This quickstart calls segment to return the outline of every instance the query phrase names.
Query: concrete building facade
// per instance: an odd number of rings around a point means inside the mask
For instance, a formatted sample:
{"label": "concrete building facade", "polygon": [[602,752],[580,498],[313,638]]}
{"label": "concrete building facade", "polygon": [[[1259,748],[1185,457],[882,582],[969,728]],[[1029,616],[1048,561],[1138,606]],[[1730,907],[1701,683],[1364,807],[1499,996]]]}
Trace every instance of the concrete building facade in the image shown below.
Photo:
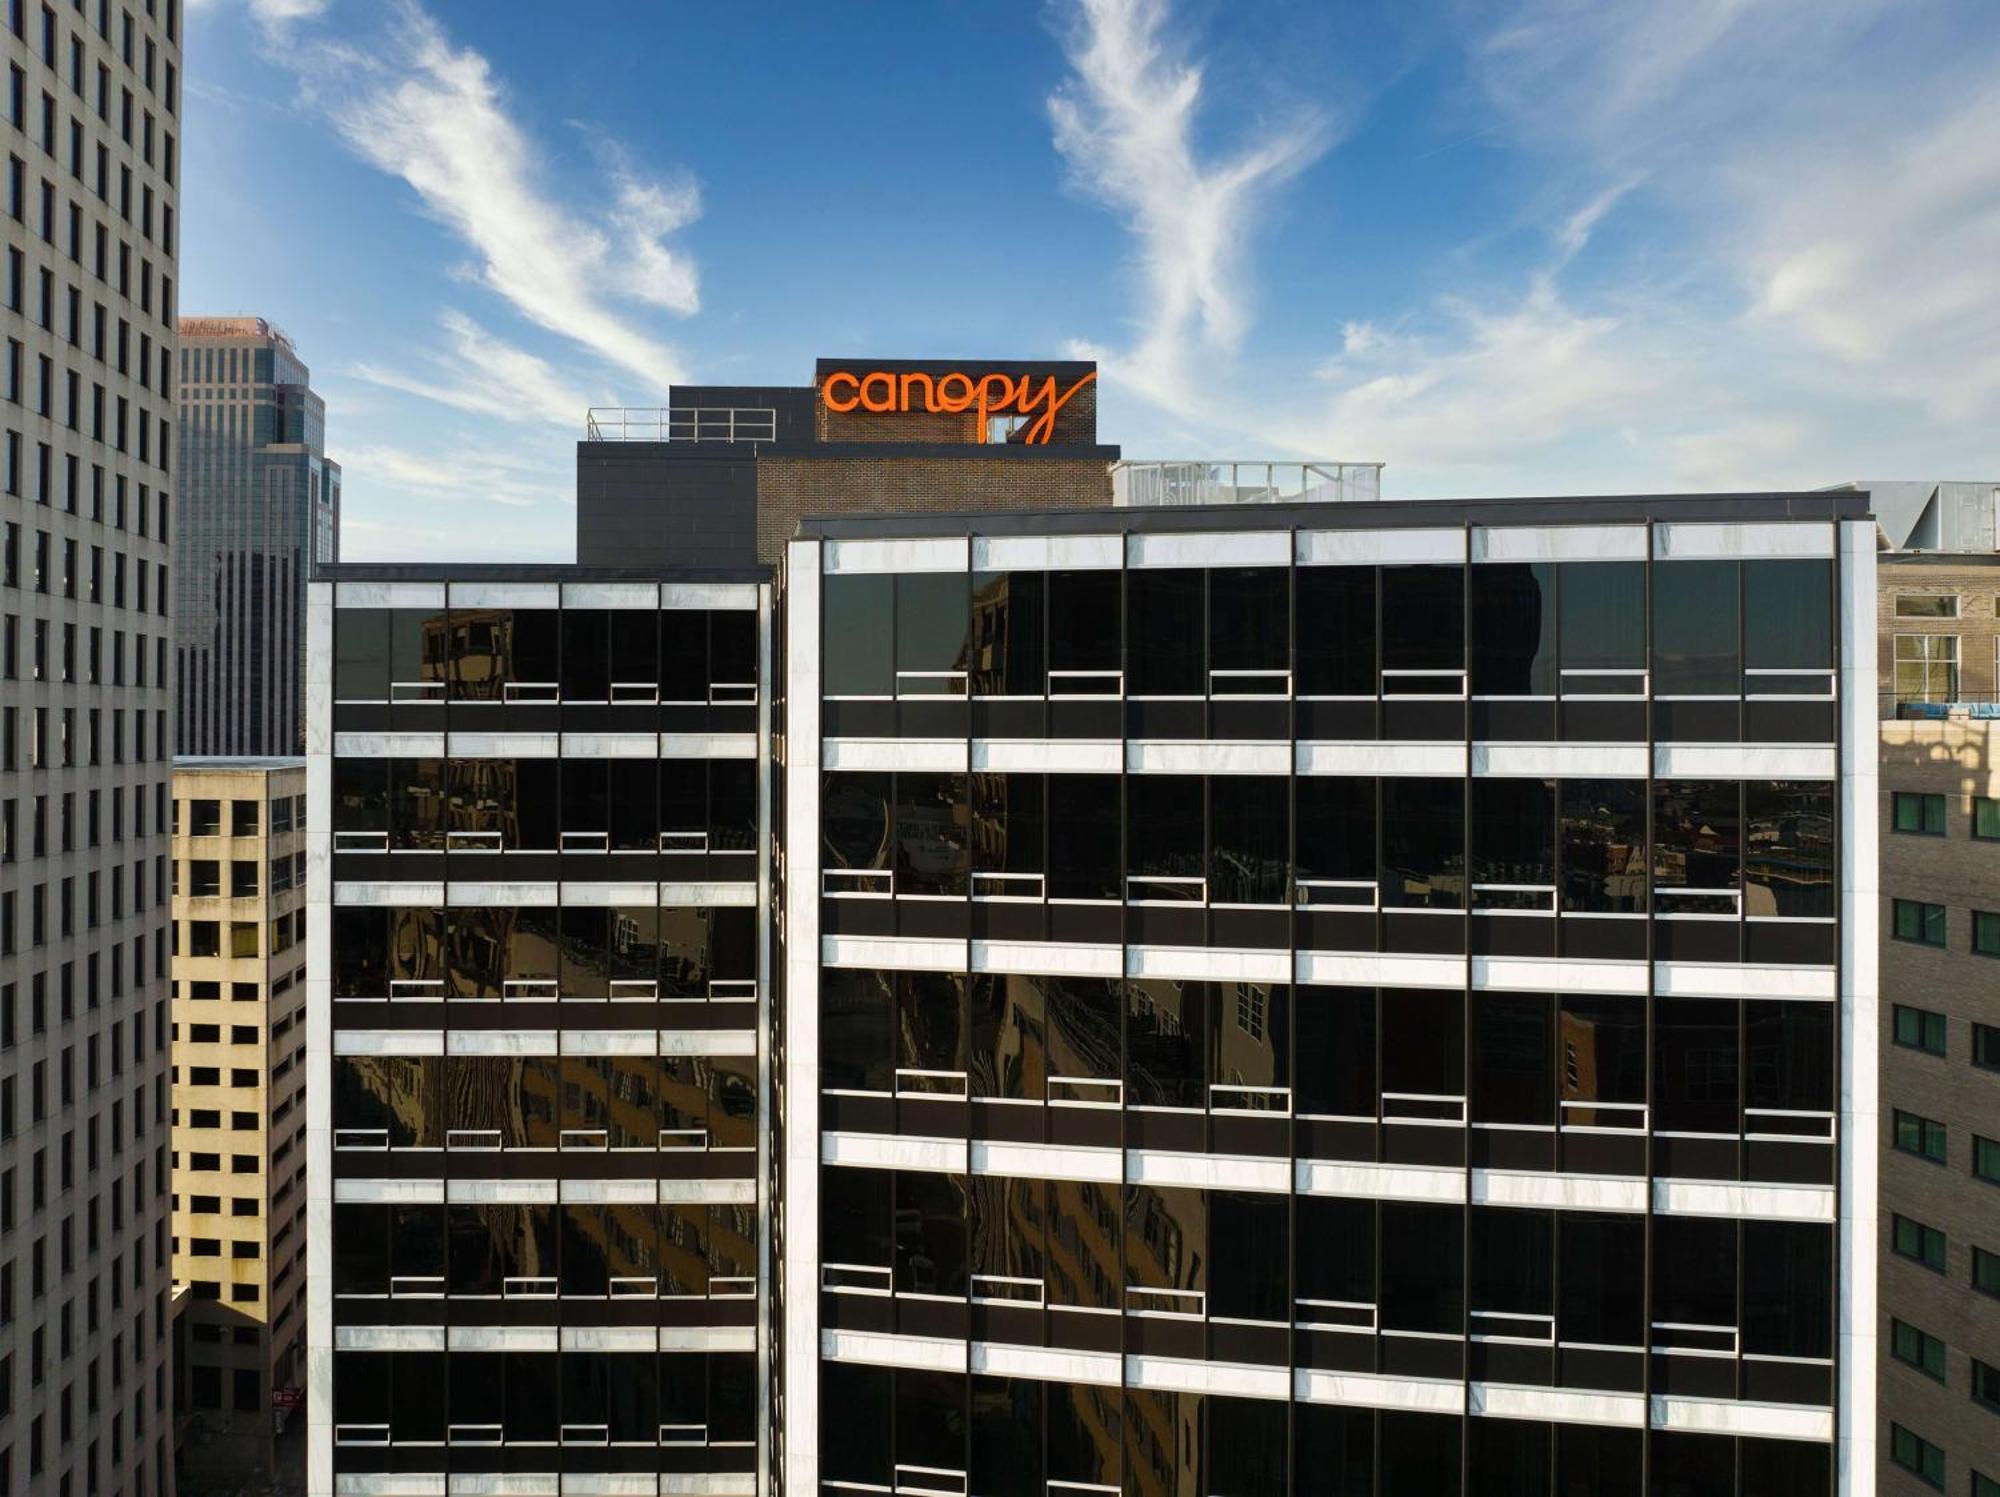
{"label": "concrete building facade", "polygon": [[168,784],[173,743],[169,631],[178,448],[174,404],[181,76],[180,0],[86,0],[82,4],[0,0],[0,45],[7,86],[0,183],[0,1489],[68,1496],[157,1497],[172,1490],[168,1205]]}
{"label": "concrete building facade", "polygon": [[173,903],[177,937],[173,969],[173,1269],[176,1289],[186,1289],[184,1379],[188,1428],[183,1467],[192,1476],[223,1478],[271,1474],[275,1402],[295,1400],[303,1383],[305,1336],[305,774],[302,760],[192,759],[177,763],[174,778]]}
{"label": "concrete building facade", "polygon": [[2000,1492],[2000,706],[1995,705],[2000,642],[2000,554],[1885,553],[1879,565],[1882,951],[1882,1491],[1900,1497],[1937,1489],[1993,1497]]}

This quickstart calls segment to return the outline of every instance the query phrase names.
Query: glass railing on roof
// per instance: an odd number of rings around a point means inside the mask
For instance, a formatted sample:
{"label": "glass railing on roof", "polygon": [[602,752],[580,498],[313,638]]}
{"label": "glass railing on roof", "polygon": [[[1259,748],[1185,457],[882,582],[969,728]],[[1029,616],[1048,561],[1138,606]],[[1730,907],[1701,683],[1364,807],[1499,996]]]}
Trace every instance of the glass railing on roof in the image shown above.
{"label": "glass railing on roof", "polygon": [[1121,507],[1360,502],[1379,500],[1382,463],[1248,461],[1147,461],[1120,462],[1112,465],[1114,504]]}

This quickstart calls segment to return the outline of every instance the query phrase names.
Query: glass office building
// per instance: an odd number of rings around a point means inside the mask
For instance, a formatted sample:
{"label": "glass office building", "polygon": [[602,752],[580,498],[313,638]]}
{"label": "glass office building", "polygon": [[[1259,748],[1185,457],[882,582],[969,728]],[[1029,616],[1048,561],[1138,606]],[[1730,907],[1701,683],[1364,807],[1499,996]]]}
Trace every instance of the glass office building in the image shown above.
{"label": "glass office building", "polygon": [[754,577],[642,582],[564,567],[455,569],[342,566],[315,587],[310,695],[317,736],[308,764],[312,825],[308,1046],[315,1059],[309,1224],[311,1491],[355,1493],[445,1492],[739,1493],[758,1491],[765,1202],[766,1089],[760,1043],[769,878],[763,840],[768,585]]}
{"label": "glass office building", "polygon": [[1874,545],[1864,497],[1385,504],[807,520],[788,550],[780,600],[785,660],[778,1435],[787,1492],[1590,1497],[1771,1497],[1874,1490]]}

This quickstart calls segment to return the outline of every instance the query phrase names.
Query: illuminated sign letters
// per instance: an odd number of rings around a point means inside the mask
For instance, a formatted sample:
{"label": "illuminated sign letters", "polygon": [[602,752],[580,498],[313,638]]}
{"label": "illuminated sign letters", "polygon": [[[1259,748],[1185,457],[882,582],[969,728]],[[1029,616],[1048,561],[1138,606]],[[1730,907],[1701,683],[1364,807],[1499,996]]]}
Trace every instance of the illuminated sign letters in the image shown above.
{"label": "illuminated sign letters", "polygon": [[984,441],[990,415],[1015,415],[1032,419],[1020,440],[1030,444],[1048,444],[1056,415],[1068,401],[1097,378],[1093,370],[1059,393],[1055,376],[1010,375],[994,371],[976,376],[958,370],[941,374],[876,370],[862,373],[839,371],[828,374],[821,383],[821,396],[828,411],[844,414],[858,409],[873,414],[907,413],[920,410],[935,414],[976,413],[980,441]]}

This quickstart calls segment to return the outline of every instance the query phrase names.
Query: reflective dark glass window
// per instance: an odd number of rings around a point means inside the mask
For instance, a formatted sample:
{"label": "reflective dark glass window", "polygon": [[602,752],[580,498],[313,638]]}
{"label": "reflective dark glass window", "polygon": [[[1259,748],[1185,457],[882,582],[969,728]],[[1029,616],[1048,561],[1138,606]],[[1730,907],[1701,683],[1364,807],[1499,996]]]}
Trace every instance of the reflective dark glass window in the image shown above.
{"label": "reflective dark glass window", "polygon": [[529,758],[525,759],[449,759],[447,777],[447,822],[450,832],[465,834],[467,846],[514,850],[554,851],[562,829],[560,785],[563,761],[557,759]]}
{"label": "reflective dark glass window", "polygon": [[1046,691],[1047,645],[1045,630],[1046,577],[1040,572],[974,573],[971,582],[971,612],[970,689],[974,695],[1042,696]]}
{"label": "reflective dark glass window", "polygon": [[1382,783],[1382,860],[1380,894],[1383,907],[1454,909],[1463,908],[1465,816],[1463,780],[1426,777],[1388,777]]}
{"label": "reflective dark glass window", "polygon": [[608,845],[612,850],[656,852],[658,848],[659,787],[657,764],[641,759],[608,759],[609,833]]}
{"label": "reflective dark glass window", "polygon": [[390,826],[389,846],[398,850],[442,850],[446,825],[445,798],[445,761],[437,759],[395,758],[389,760]]}
{"label": "reflective dark glass window", "polygon": [[1128,1105],[1188,1108],[1206,1108],[1208,1076],[1207,1058],[1211,1000],[1208,984],[1162,979],[1128,981],[1126,1033],[1126,1101]]}
{"label": "reflective dark glass window", "polygon": [[1472,998],[1474,1026],[1471,1114],[1473,1121],[1545,1126],[1555,1124],[1554,1046],[1551,1031],[1552,1000],[1548,995],[1479,993]]}
{"label": "reflective dark glass window", "polygon": [[[1462,670],[1465,666],[1465,568],[1458,566],[1391,566],[1380,569],[1382,647],[1381,664],[1385,677],[1391,672],[1417,670]],[[1432,688],[1456,693],[1456,683],[1438,683]],[[1406,683],[1405,690],[1419,689]]]}
{"label": "reflective dark glass window", "polygon": [[1368,566],[1315,566],[1296,569],[1297,609],[1294,690],[1301,696],[1374,696],[1378,690],[1376,650],[1376,570]]}
{"label": "reflective dark glass window", "polygon": [[1378,1417],[1378,1469],[1392,1474],[1397,1491],[1413,1494],[1436,1494],[1440,1497],[1453,1497],[1461,1491],[1462,1423],[1459,1417],[1384,1410]]}
{"label": "reflective dark glass window", "polygon": [[1168,1187],[1126,1184],[1124,1191],[1127,1309],[1200,1314],[1209,1285],[1209,1193],[1192,1187]]}
{"label": "reflective dark glass window", "polygon": [[[1216,676],[1211,689],[1218,694],[1284,692],[1282,673],[1290,668],[1291,572],[1287,567],[1214,569],[1209,572],[1209,668]],[[1233,672],[1253,673],[1237,677]]]}
{"label": "reflective dark glass window", "polygon": [[732,688],[726,694],[728,700],[741,701],[751,699],[743,688],[754,689],[758,679],[757,656],[757,613],[747,609],[716,609],[708,613],[709,645],[709,679],[712,698],[722,698],[726,695],[714,688]]}
{"label": "reflective dark glass window", "polygon": [[889,1369],[823,1360],[819,1366],[821,1407],[839,1411],[839,1417],[823,1422],[819,1458],[821,1476],[826,1480],[852,1482],[879,1489],[892,1488],[894,1463],[890,1451],[893,1399],[893,1372]]}
{"label": "reflective dark glass window", "polygon": [[[1050,672],[1117,672],[1123,668],[1123,573],[1117,570],[1054,571],[1048,574],[1048,655]],[[1067,689],[1060,680],[1050,682],[1051,694],[1082,689],[1073,681]],[[1102,691],[1101,683],[1088,683],[1090,691]]]}
{"label": "reflective dark glass window", "polygon": [[574,833],[589,837],[608,835],[610,814],[609,783],[611,759],[569,757],[559,760],[561,783],[561,828],[564,833]]}
{"label": "reflective dark glass window", "polygon": [[1653,648],[1652,689],[1655,696],[1690,695],[1737,695],[1740,689],[1738,562],[1730,561],[1688,561],[1662,562],[1651,567]]}
{"label": "reflective dark glass window", "polygon": [[971,1176],[968,1198],[969,1263],[974,1298],[1023,1303],[1038,1298],[1033,1287],[1046,1285],[1047,1182],[985,1175]]}
{"label": "reflective dark glass window", "polygon": [[1287,1468],[1287,1408],[1280,1400],[1214,1397],[1208,1399],[1206,1440],[1209,1467],[1205,1493],[1225,1493],[1232,1497],[1290,1497]]}
{"label": "reflective dark glass window", "polygon": [[[971,805],[971,864],[973,871],[1038,875],[1046,870],[1044,847],[1044,776],[1037,774],[1009,773],[976,773],[970,777]],[[1039,891],[1035,883],[996,879],[975,892],[990,894],[1033,895]]]}
{"label": "reflective dark glass window", "polygon": [[659,658],[659,616],[653,609],[619,609],[607,611],[607,674],[616,698],[649,697],[657,681]]}
{"label": "reflective dark glass window", "polygon": [[552,1290],[558,1277],[558,1242],[555,1206],[507,1204],[456,1204],[445,1207],[450,1293],[497,1298],[508,1292],[509,1281],[516,1281],[513,1291],[537,1287],[518,1283],[522,1280],[542,1280]]}
{"label": "reflective dark glass window", "polygon": [[1554,1497],[1640,1497],[1644,1432],[1634,1429],[1563,1423],[1555,1426],[1556,1466]]}
{"label": "reflective dark glass window", "polygon": [[[1643,999],[1563,995],[1558,1013],[1557,1064],[1561,1100],[1643,1104],[1646,1097],[1646,1007]],[[1640,1127],[1640,1116],[1620,1110],[1565,1108],[1564,1121],[1575,1126]]]}
{"label": "reflective dark glass window", "polygon": [[419,689],[425,685],[441,686],[446,677],[446,631],[443,611],[404,609],[338,609],[335,617],[335,700],[377,702],[392,699],[437,700],[437,692]]}
{"label": "reflective dark glass window", "polygon": [[[1122,1199],[1119,1186],[1055,1180],[1048,1185],[1049,1216],[1047,1298],[1050,1305],[1094,1309],[1117,1309],[1123,1306],[1124,1271],[1119,1258]],[[1056,1427],[1051,1407],[1051,1472],[1054,1476]]]}
{"label": "reflective dark glass window", "polygon": [[962,695],[966,689],[964,674],[968,668],[969,576],[964,572],[905,573],[895,577],[896,689],[900,695]]}
{"label": "reflective dark glass window", "polygon": [[823,779],[821,818],[824,854],[828,868],[886,871],[890,866],[891,839],[890,816],[891,775],[878,772],[828,772]]}
{"label": "reflective dark glass window", "polygon": [[895,1375],[895,1449],[899,1469],[936,1470],[960,1470],[965,1466],[967,1430],[965,1405],[966,1379],[958,1374],[898,1369]]}
{"label": "reflective dark glass window", "polygon": [[1291,1317],[1289,1201],[1281,1195],[1267,1193],[1211,1191],[1210,1255],[1213,1267],[1208,1308],[1212,1316],[1286,1323]]}
{"label": "reflective dark glass window", "polygon": [[894,1192],[897,1290],[907,1293],[962,1295],[966,1293],[966,1181],[964,1176],[908,1170],[894,1172]]}
{"label": "reflective dark glass window", "polygon": [[450,694],[454,699],[500,702],[538,694],[545,700],[552,698],[561,680],[561,614],[554,608],[499,608],[476,609],[452,608],[449,617],[451,668]]}
{"label": "reflective dark glass window", "polygon": [[1780,782],[1749,781],[1744,784],[1744,819],[1746,856],[1744,906],[1746,916],[1831,917],[1834,912],[1834,785],[1824,781]]}
{"label": "reflective dark glass window", "polygon": [[967,893],[967,824],[969,817],[965,775],[899,772],[895,777],[894,833],[895,843],[894,890],[899,894],[962,896]]}
{"label": "reflective dark glass window", "polygon": [[381,758],[350,756],[332,760],[332,804],[333,828],[336,832],[385,833],[389,830],[389,799],[390,767],[395,761]]}
{"label": "reflective dark glass window", "polygon": [[565,906],[559,911],[562,939],[560,955],[560,980],[562,996],[601,1001],[609,997],[611,925],[610,910],[592,906]]}
{"label": "reflective dark glass window", "polygon": [[[901,1050],[898,1064],[907,1072],[965,1072],[966,998],[964,975],[939,972],[903,972],[895,975]],[[911,1077],[910,1085],[922,1087],[923,1078]],[[938,1086],[934,1089],[956,1091],[955,1087]]]}
{"label": "reflective dark glass window", "polygon": [[[710,680],[708,638],[710,612],[698,609],[666,609],[658,615],[658,685],[661,702],[708,704]],[[830,611],[827,616],[830,625],[834,617]]]}
{"label": "reflective dark glass window", "polygon": [[1299,1322],[1334,1325],[1368,1324],[1365,1311],[1357,1315],[1355,1307],[1373,1305],[1376,1295],[1376,1207],[1373,1201],[1302,1195],[1295,1198],[1295,1255]]}
{"label": "reflective dark glass window", "polygon": [[1469,584],[1472,608],[1470,690],[1477,696],[1548,696],[1556,693],[1557,600],[1554,563],[1483,564],[1470,569]]}
{"label": "reflective dark glass window", "polygon": [[[1301,776],[1294,782],[1297,876],[1301,879],[1372,883],[1378,878],[1376,824],[1377,780],[1373,777]],[[1312,902],[1339,903],[1339,898],[1320,899],[1316,893]]]}
{"label": "reflective dark glass window", "polygon": [[[1651,1218],[1653,1237],[1651,1318],[1654,1324],[1731,1328],[1738,1325],[1737,1248],[1738,1223],[1732,1219],[1659,1216]],[[1686,1333],[1655,1332],[1655,1344],[1687,1345]]]}
{"label": "reflective dark glass window", "polygon": [[835,574],[823,577],[822,695],[887,697],[894,694],[895,601],[894,578],[891,574]]}
{"label": "reflective dark glass window", "polygon": [[1045,1385],[1045,1410],[1047,1437],[1047,1475],[1049,1482],[1066,1482],[1078,1487],[1117,1490],[1121,1488],[1123,1401],[1120,1388],[1052,1382]]}
{"label": "reflective dark glass window", "polygon": [[1560,783],[1560,825],[1563,910],[1584,913],[1641,912],[1644,906],[1646,872],[1645,861],[1645,781],[1566,779]]}
{"label": "reflective dark glass window", "polygon": [[565,610],[562,615],[560,673],[560,694],[565,702],[603,702],[609,700],[610,668],[610,610],[578,608]]}
{"label": "reflective dark glass window", "polygon": [[1735,1135],[1739,1132],[1739,1003],[1725,1000],[1660,998],[1656,1000],[1654,1021],[1655,1077],[1653,1124],[1657,1130]]}
{"label": "reflective dark glass window", "polygon": [[976,1492],[1038,1492],[1044,1490],[1042,1458],[1043,1434],[1043,1384],[1032,1379],[975,1376],[970,1379],[970,1464],[967,1487]]}
{"label": "reflective dark glass window", "polygon": [[1721,1497],[1734,1491],[1735,1439],[1729,1436],[1670,1431],[1653,1431],[1648,1443],[1649,1497]]}
{"label": "reflective dark glass window", "polygon": [[971,1040],[969,1056],[971,1096],[1004,1097],[1039,1101],[1044,1099],[1049,1058],[1047,1036],[1049,1018],[1043,978],[1016,974],[974,974],[969,989]]}
{"label": "reflective dark glass window", "polygon": [[1558,1215],[1558,1341],[1593,1345],[1638,1347],[1646,1345],[1645,1282],[1645,1220],[1626,1214],[1565,1212]]}
{"label": "reflective dark glass window", "polygon": [[1212,776],[1208,784],[1210,803],[1209,899],[1216,904],[1288,905],[1292,896],[1289,860],[1291,781],[1276,776]]}
{"label": "reflective dark glass window", "polygon": [[331,997],[387,997],[388,967],[388,923],[385,910],[362,907],[335,907],[332,912],[332,950]]}
{"label": "reflective dark glass window", "polygon": [[1282,1105],[1274,1090],[1290,1087],[1292,1039],[1289,988],[1254,982],[1226,982],[1213,985],[1215,1004],[1215,1036],[1213,1071],[1217,1087],[1228,1089],[1212,1098],[1213,1106],[1239,1110],[1269,1110]]}
{"label": "reflective dark glass window", "polygon": [[333,1292],[336,1296],[357,1295],[386,1295],[390,1286],[390,1221],[392,1209],[385,1205],[337,1203],[333,1207]]}
{"label": "reflective dark glass window", "polygon": [[1206,633],[1204,611],[1204,572],[1194,569],[1136,569],[1126,575],[1127,694],[1133,696],[1200,696],[1206,693]]}
{"label": "reflective dark glass window", "polygon": [[[1831,562],[1807,559],[1767,559],[1742,562],[1744,665],[1751,670],[1827,671],[1832,667],[1834,617]],[[1753,677],[1744,688],[1751,693],[1765,689]],[[1816,689],[1826,690],[1823,679]]]}
{"label": "reflective dark glass window", "polygon": [[1552,891],[1556,881],[1556,787],[1553,781],[1495,776],[1472,781],[1471,853],[1475,908],[1539,910],[1552,909],[1553,895],[1537,892],[1545,887]]}
{"label": "reflective dark glass window", "polygon": [[1455,1207],[1385,1202],[1380,1204],[1380,1267],[1379,1322],[1381,1329],[1458,1334],[1464,1331],[1463,1212]]}
{"label": "reflective dark glass window", "polygon": [[1369,1409],[1336,1405],[1298,1402],[1292,1405],[1294,1463],[1302,1478],[1311,1472],[1312,1491],[1322,1497],[1375,1497],[1374,1470],[1375,1411]]}
{"label": "reflective dark glass window", "polygon": [[1744,1322],[1741,1349],[1748,1355],[1831,1357],[1835,1276],[1833,1227],[1817,1223],[1745,1221],[1742,1240]]}
{"label": "reflective dark glass window", "polygon": [[1135,775],[1126,779],[1126,853],[1128,878],[1135,881],[1128,894],[1135,899],[1180,899],[1200,903],[1204,873],[1204,782],[1201,776]]}
{"label": "reflective dark glass window", "polygon": [[[1676,914],[1735,914],[1738,907],[1733,891],[1739,888],[1742,863],[1740,804],[1741,784],[1733,781],[1659,781],[1654,784],[1653,863],[1657,912]],[[1661,896],[1660,890],[1685,891]]]}
{"label": "reflective dark glass window", "polygon": [[1201,1484],[1203,1395],[1128,1388],[1124,1397],[1125,1462],[1128,1492],[1158,1492],[1164,1497],[1203,1497]]}
{"label": "reflective dark glass window", "polygon": [[[1739,1441],[1740,1497],[1826,1497],[1832,1486],[1832,1451],[1829,1445],[1804,1441],[1747,1437]],[[1995,1497],[1991,1481],[1983,1490],[1976,1475],[1972,1487],[1973,1497]]]}
{"label": "reflective dark glass window", "polygon": [[1468,1497],[1546,1497],[1551,1477],[1554,1425],[1542,1422],[1487,1417],[1467,1421],[1469,1439],[1465,1491]]}
{"label": "reflective dark glass window", "polygon": [[896,1052],[895,1026],[898,1010],[891,974],[867,970],[830,968],[822,971],[820,987],[821,1031],[820,1066],[821,1083],[824,1087],[890,1091]]}
{"label": "reflective dark glass window", "polygon": [[1048,778],[1048,896],[1055,899],[1113,900],[1122,898],[1122,776],[1060,774]]}
{"label": "reflective dark glass window", "polygon": [[[756,849],[757,764],[754,760],[712,760],[707,764],[709,801],[708,812],[709,847],[713,851],[747,852]],[[749,878],[750,870],[746,867],[739,876]]]}
{"label": "reflective dark glass window", "polygon": [[[1548,1211],[1474,1206],[1469,1210],[1469,1307],[1474,1316],[1471,1328],[1475,1334],[1482,1332],[1533,1337],[1541,1329],[1532,1317],[1549,1316],[1554,1313],[1554,1214]],[[1518,1317],[1505,1325],[1481,1324],[1481,1312],[1493,1318]]]}
{"label": "reflective dark glass window", "polygon": [[356,1130],[379,1135],[390,1148],[440,1147],[443,1143],[437,1057],[405,1056],[341,1056],[333,1061],[334,1100],[332,1110],[333,1126],[338,1133]]}
{"label": "reflective dark glass window", "polygon": [[1380,1094],[1376,1079],[1376,991],[1368,988],[1305,987],[1298,989],[1295,1010],[1295,1110],[1301,1114],[1372,1119],[1377,1115]]}
{"label": "reflective dark glass window", "polygon": [[[1832,1113],[1836,1108],[1835,1004],[1752,1000],[1744,1004],[1745,1106],[1778,1112],[1803,1111]],[[1747,1131],[1764,1132],[1778,1131],[1768,1122]]]}
{"label": "reflective dark glass window", "polygon": [[[1070,977],[1039,978],[1046,994],[1049,1077],[1112,1079],[1122,1075],[1121,1027],[1124,1002],[1123,983],[1113,979]],[[1101,1100],[1100,1089],[1093,1089],[1079,1100]]]}
{"label": "reflective dark glass window", "polygon": [[[1644,670],[1646,662],[1646,567],[1641,561],[1568,563],[1559,565],[1560,659],[1563,670],[1586,671]],[[1624,689],[1637,689],[1636,681]]]}

